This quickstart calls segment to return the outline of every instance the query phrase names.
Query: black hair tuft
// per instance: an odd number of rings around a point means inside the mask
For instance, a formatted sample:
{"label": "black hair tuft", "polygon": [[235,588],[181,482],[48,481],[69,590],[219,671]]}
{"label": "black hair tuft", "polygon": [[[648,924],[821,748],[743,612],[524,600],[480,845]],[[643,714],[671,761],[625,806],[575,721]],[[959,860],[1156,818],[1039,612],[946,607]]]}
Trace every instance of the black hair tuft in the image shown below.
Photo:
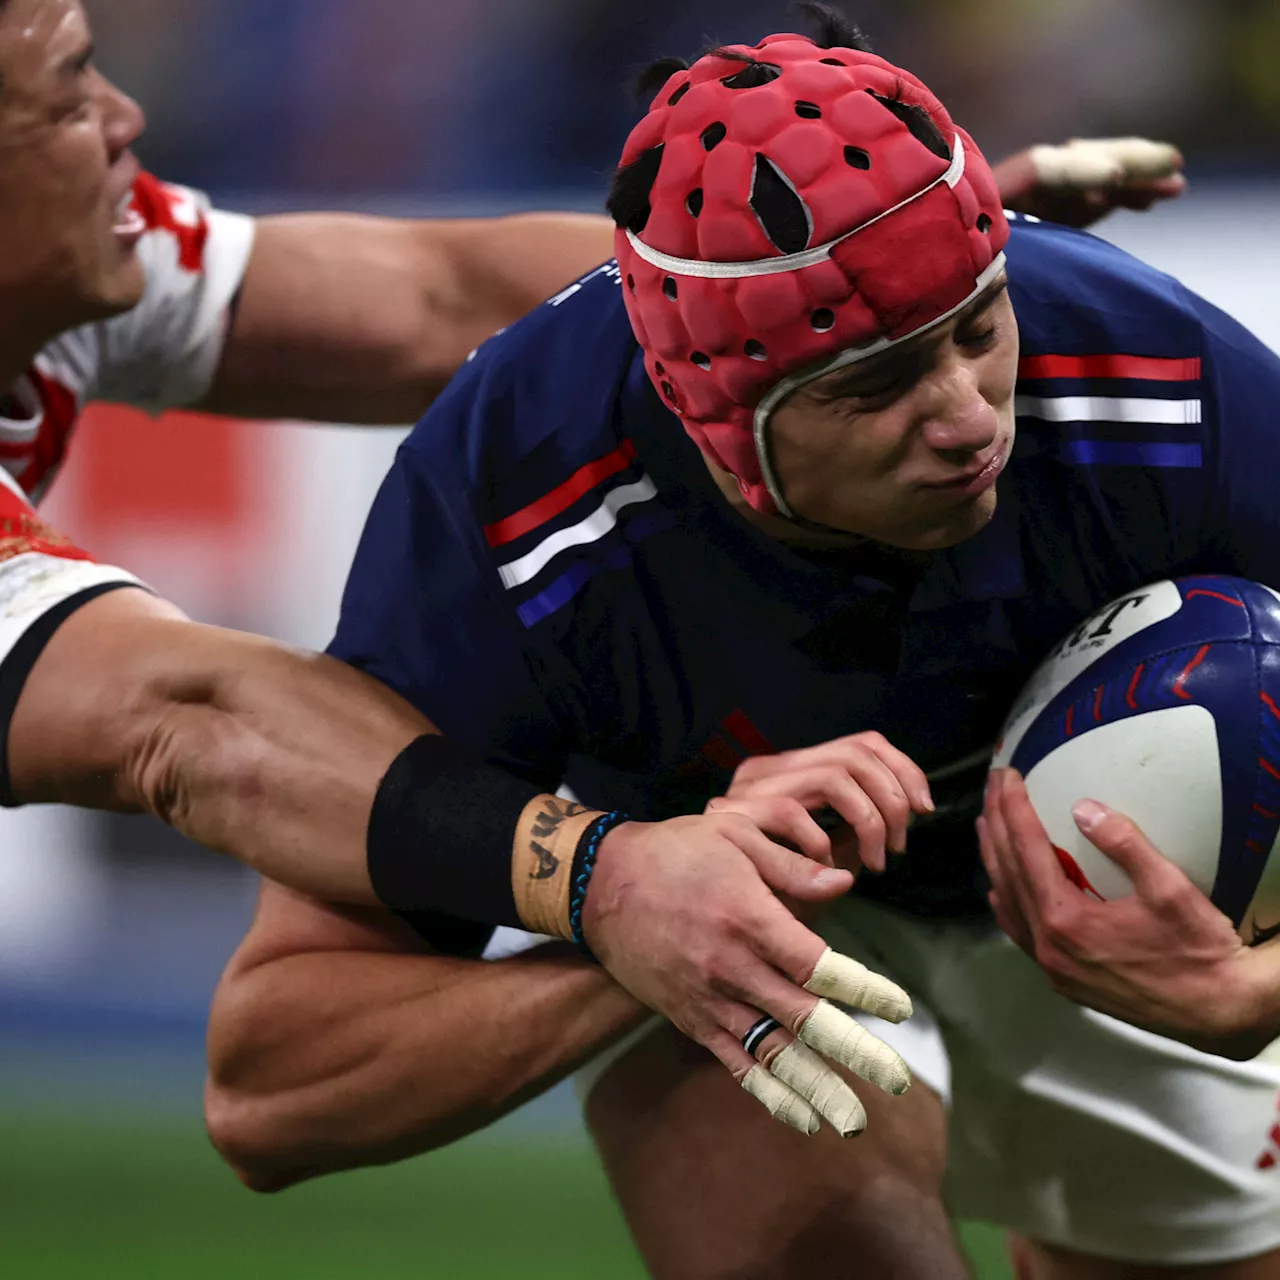
{"label": "black hair tuft", "polygon": [[791,7],[805,15],[815,27],[814,42],[821,48],[846,47],[866,53],[874,53],[871,43],[858,26],[837,9],[818,0],[796,0]]}
{"label": "black hair tuft", "polygon": [[615,176],[606,206],[616,225],[638,234],[643,231],[651,212],[650,195],[659,170],[664,144],[659,144],[645,151],[632,163],[618,170]]}
{"label": "black hair tuft", "polygon": [[638,99],[650,98],[662,88],[672,75],[689,68],[690,64],[685,59],[674,57],[664,57],[651,62],[637,74],[634,83],[634,95]]}
{"label": "black hair tuft", "polygon": [[[813,23],[815,30],[814,43],[821,48],[845,47],[868,53],[873,52],[870,41],[853,22],[835,8],[818,0],[796,0],[792,7],[805,15]],[[689,68],[691,64],[684,58],[665,57],[652,62],[638,73],[634,81],[634,93],[638,100],[651,99],[672,75]],[[698,57],[715,56],[753,66],[759,60],[743,48],[714,45],[706,47]],[[768,82],[764,77],[757,79],[750,74],[738,73],[744,75],[743,82],[728,87],[749,87]],[[769,79],[776,78],[777,71],[775,67],[771,73],[765,73]]]}

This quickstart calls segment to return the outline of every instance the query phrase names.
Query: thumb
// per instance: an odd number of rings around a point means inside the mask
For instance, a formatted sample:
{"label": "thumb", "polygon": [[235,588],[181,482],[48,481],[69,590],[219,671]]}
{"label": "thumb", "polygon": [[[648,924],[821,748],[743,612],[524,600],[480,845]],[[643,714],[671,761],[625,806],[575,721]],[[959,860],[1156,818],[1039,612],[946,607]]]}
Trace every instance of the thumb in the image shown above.
{"label": "thumb", "polygon": [[1155,848],[1131,819],[1092,799],[1080,799],[1071,810],[1077,826],[1090,842],[1125,871],[1140,894],[1168,888],[1171,879],[1185,879],[1182,872]]}

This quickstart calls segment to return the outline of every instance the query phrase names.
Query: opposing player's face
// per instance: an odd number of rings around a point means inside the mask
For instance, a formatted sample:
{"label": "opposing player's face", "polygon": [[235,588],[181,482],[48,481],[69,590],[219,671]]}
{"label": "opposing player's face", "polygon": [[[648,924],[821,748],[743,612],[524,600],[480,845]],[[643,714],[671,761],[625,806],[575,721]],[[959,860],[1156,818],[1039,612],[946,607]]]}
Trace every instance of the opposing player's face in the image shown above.
{"label": "opposing player's face", "polygon": [[6,309],[18,307],[31,326],[54,332],[128,309],[141,298],[145,276],[136,249],[143,225],[127,208],[138,165],[129,149],[144,127],[142,110],[93,68],[90,30],[80,0],[7,0],[0,8],[0,215],[0,296]]}
{"label": "opposing player's face", "polygon": [[927,551],[955,544],[980,530],[995,512],[997,480],[1015,441],[1014,392],[1019,347],[1016,321],[1002,283],[957,317],[916,340],[818,380],[795,393],[775,412],[771,425],[772,456],[785,497],[797,515],[821,524],[903,548]]}

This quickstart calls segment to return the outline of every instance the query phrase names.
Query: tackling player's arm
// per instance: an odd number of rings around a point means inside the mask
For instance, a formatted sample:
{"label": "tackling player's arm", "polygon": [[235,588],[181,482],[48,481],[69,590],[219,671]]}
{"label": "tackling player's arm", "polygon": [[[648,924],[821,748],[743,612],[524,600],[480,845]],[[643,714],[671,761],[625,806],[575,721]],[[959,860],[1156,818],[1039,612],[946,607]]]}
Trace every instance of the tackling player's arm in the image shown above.
{"label": "tackling player's arm", "polygon": [[486,1125],[553,1085],[648,1014],[601,971],[557,944],[493,963],[426,953],[409,925],[385,912],[332,907],[266,883],[253,925],[220,979],[210,1018],[206,1119],[213,1142],[244,1183],[267,1193],[325,1173],[399,1160],[442,1146]]}
{"label": "tackling player's arm", "polygon": [[[563,213],[537,213],[487,219],[401,220],[335,213],[308,213],[260,218],[221,364],[203,408],[244,416],[366,423],[401,423],[416,420],[476,346],[613,254],[613,223],[604,217]],[[1139,139],[1076,141],[1066,147],[1034,147],[1007,160],[994,171],[1007,206],[1084,226],[1116,207],[1141,207],[1182,192],[1177,149]]]}
{"label": "tackling player's arm", "polygon": [[309,213],[260,219],[220,369],[202,408],[253,417],[293,417],[335,422],[400,423],[415,421],[473,349],[575,278],[612,256],[612,223],[591,215],[540,213],[489,219],[407,221],[330,213]]}
{"label": "tackling player's arm", "polygon": [[344,900],[375,902],[365,862],[365,837],[372,800],[382,776],[405,745],[432,728],[420,714],[384,686],[332,659],[291,649],[262,638],[190,622],[173,606],[126,581],[100,595],[80,591],[67,597],[68,617],[55,605],[25,633],[0,667],[0,687],[9,717],[6,750],[8,803],[66,803],[98,808],[149,811],[184,834],[284,882]]}

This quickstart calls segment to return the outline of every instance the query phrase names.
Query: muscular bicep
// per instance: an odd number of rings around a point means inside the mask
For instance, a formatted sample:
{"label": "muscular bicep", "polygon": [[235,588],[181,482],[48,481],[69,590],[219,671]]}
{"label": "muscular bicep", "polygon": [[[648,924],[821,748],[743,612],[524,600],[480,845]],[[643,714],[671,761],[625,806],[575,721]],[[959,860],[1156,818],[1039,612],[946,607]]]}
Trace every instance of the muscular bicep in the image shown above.
{"label": "muscular bicep", "polygon": [[611,254],[612,226],[604,219],[582,215],[540,214],[481,220],[406,221],[337,214],[298,214],[262,219],[237,304],[233,328],[206,408],[245,416],[306,418],[320,421],[393,424],[416,421],[474,347]]}

